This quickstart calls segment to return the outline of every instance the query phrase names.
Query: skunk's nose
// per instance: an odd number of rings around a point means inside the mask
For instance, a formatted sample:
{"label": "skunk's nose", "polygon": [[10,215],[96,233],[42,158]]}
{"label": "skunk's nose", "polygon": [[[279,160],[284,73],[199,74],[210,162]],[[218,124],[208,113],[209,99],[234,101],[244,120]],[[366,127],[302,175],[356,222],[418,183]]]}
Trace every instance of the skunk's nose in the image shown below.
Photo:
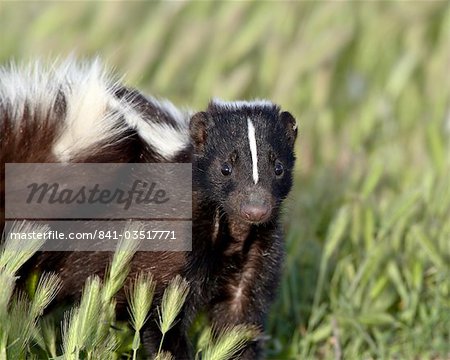
{"label": "skunk's nose", "polygon": [[262,205],[246,204],[241,207],[241,213],[244,218],[249,221],[254,222],[259,222],[264,219],[266,218],[270,211],[270,207],[266,205]]}

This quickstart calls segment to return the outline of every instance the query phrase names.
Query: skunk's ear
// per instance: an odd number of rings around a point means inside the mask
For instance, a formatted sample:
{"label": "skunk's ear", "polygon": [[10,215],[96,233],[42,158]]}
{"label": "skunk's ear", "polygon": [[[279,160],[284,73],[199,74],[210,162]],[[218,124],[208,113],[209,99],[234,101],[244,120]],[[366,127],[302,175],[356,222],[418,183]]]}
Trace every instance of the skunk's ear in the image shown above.
{"label": "skunk's ear", "polygon": [[190,136],[195,147],[195,148],[200,149],[204,146],[207,138],[207,131],[209,122],[209,115],[205,112],[198,112],[191,117],[190,124]]}
{"label": "skunk's ear", "polygon": [[282,111],[284,112],[281,112],[279,117],[285,128],[289,143],[290,146],[293,147],[297,136],[297,123],[295,119],[292,115],[292,114],[286,111]]}

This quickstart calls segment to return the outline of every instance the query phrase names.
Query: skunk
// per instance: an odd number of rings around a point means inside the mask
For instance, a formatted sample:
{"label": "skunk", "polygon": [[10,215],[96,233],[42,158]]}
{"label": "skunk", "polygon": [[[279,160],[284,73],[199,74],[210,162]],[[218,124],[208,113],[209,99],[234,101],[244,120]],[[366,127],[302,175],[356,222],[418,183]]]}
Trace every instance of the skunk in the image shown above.
{"label": "skunk", "polygon": [[[162,348],[172,353],[176,359],[190,359],[194,355],[186,334],[197,311],[205,310],[215,328],[219,329],[238,324],[251,324],[263,331],[266,316],[275,295],[280,276],[284,250],[282,229],[279,223],[280,209],[292,186],[295,159],[294,146],[297,134],[297,126],[294,117],[271,102],[263,100],[227,102],[213,99],[204,112],[181,111],[168,101],[159,101],[124,86],[108,77],[98,62],[82,65],[68,62],[47,72],[38,66],[22,70],[11,68],[0,69],[0,109],[2,176],[1,191],[2,224],[4,220],[4,171],[6,162],[191,162],[193,171],[193,242],[191,252],[137,252],[133,259],[129,279],[141,271],[151,271],[157,283],[154,305],[159,305],[164,287],[170,279],[179,274],[190,283],[190,291],[176,325],[166,334]],[[34,268],[44,271],[56,271],[64,282],[56,301],[79,297],[86,278],[94,274],[102,275],[111,257],[111,253],[56,253],[44,252],[38,254],[22,273]],[[162,336],[152,317],[147,322],[143,331],[144,346],[149,357],[157,351]],[[263,336],[244,348],[238,359],[257,359],[262,357]],[[124,291],[117,294],[117,311],[119,316],[126,314]]]}

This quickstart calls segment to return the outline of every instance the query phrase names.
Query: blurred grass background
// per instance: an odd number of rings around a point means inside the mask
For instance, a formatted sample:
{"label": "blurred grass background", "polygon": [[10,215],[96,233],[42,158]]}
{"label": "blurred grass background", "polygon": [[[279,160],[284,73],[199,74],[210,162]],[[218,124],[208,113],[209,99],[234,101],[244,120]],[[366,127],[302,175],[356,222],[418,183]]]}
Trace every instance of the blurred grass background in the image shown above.
{"label": "blurred grass background", "polygon": [[285,216],[288,254],[282,286],[269,321],[269,357],[273,359],[344,358],[450,359],[450,7],[448,2],[354,2],[88,2],[43,3],[0,2],[0,61],[61,58],[73,52],[78,58],[99,56],[131,85],[157,96],[169,98],[177,104],[200,109],[214,96],[230,99],[269,98],[294,114],[300,125],[297,153],[296,183]]}

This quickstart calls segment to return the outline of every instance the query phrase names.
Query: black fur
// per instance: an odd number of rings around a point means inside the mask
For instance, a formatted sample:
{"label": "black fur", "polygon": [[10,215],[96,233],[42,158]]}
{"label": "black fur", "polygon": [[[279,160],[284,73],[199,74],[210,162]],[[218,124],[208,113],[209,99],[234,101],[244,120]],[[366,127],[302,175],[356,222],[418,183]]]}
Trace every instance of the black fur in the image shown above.
{"label": "black fur", "polygon": [[[295,119],[288,113],[281,113],[276,105],[248,105],[230,106],[216,105],[213,101],[206,111],[194,115],[191,121],[191,135],[194,144],[193,175],[196,196],[193,251],[187,255],[188,266],[183,275],[188,279],[193,279],[194,290],[191,298],[200,299],[207,308],[211,321],[219,328],[235,324],[253,324],[263,330],[266,315],[275,295],[281,270],[284,248],[279,219],[279,211],[282,200],[286,198],[292,185],[292,171],[295,159],[293,149],[296,133]],[[253,181],[251,156],[247,135],[247,119],[251,119],[256,128],[258,148],[258,163],[260,178],[256,186]],[[241,210],[244,205],[255,201],[269,204],[270,213],[263,222],[257,224],[245,218]],[[258,340],[247,347],[238,359],[258,359],[262,352],[262,341]],[[274,174],[274,165],[279,160],[284,166],[284,172],[281,177]],[[232,173],[225,177],[221,172],[221,166],[225,161],[232,166]]]}

